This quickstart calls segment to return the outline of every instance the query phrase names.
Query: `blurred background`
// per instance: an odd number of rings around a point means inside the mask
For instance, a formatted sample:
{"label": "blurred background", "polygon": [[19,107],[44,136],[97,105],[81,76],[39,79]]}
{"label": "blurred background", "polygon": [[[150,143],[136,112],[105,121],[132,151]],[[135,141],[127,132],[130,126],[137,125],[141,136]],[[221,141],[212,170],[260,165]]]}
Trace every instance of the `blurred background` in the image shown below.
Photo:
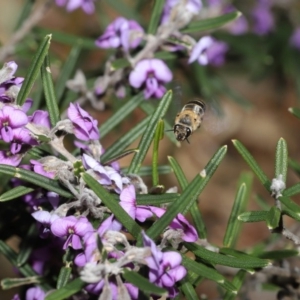
{"label": "blurred background", "polygon": [[[226,226],[237,188],[237,181],[241,173],[250,169],[232,145],[232,138],[241,141],[251,153],[271,180],[274,176],[274,158],[277,141],[282,137],[287,141],[290,159],[300,162],[300,121],[287,110],[291,107],[299,107],[300,79],[300,36],[291,40],[300,24],[300,3],[296,0],[275,0],[263,6],[267,1],[233,1],[234,6],[243,13],[248,26],[243,32],[235,33],[229,28],[223,28],[211,34],[219,40],[226,42],[228,46],[224,64],[217,67],[213,66],[201,67],[195,64],[187,65],[187,56],[167,61],[168,66],[174,71],[174,79],[182,88],[182,105],[187,101],[194,98],[203,98],[211,109],[204,119],[202,128],[193,134],[190,139],[190,145],[186,141],[177,147],[166,137],[161,141],[159,159],[162,165],[168,164],[167,156],[172,156],[177,159],[189,181],[202,170],[217,149],[224,145],[228,145],[228,153],[213,177],[200,196],[199,203],[208,231],[208,242],[221,247]],[[15,60],[19,66],[16,76],[24,76],[40,37],[47,33],[60,32],[95,39],[102,34],[107,25],[117,16],[121,16],[138,21],[143,27],[147,26],[153,1],[103,1],[96,2],[97,12],[92,15],[87,15],[80,9],[70,13],[54,4],[50,6],[43,18],[34,29],[18,46],[15,54],[7,57],[6,61]],[[10,40],[19,16],[25,8],[25,1],[18,0],[10,1],[2,0],[0,14],[0,40],[3,45]],[[76,67],[84,71],[87,77],[92,79],[102,74],[107,51],[95,48],[82,50]],[[270,234],[264,223],[252,223],[243,226],[238,245],[239,250],[250,248],[268,238]],[[69,54],[71,46],[53,38],[50,50],[52,73],[55,80]],[[107,148],[115,141],[146,116],[142,110],[137,109],[130,117],[102,140],[103,147]],[[86,103],[85,108],[102,123],[130,98],[120,99],[108,92],[102,99],[106,104],[105,111],[97,111]],[[258,210],[257,196],[262,197],[266,203],[272,204],[273,199],[255,177],[249,203],[248,210]],[[212,300],[217,296],[213,283],[205,282],[200,287],[199,294],[207,293]],[[0,278],[16,276],[5,259],[1,258]],[[177,185],[174,174],[161,175],[160,181],[167,189]],[[287,180],[287,187],[299,182],[298,174],[290,168]],[[211,8],[221,3],[222,8],[231,1],[207,1]],[[7,241],[17,249],[21,238],[13,237]],[[132,157],[127,157],[119,161],[122,167],[127,167]],[[0,299],[11,299],[12,291],[6,291]],[[151,165],[151,149],[144,165]],[[263,294],[265,299],[274,299],[274,294]],[[151,187],[151,177],[144,177],[146,184]],[[221,11],[215,8],[211,10],[212,17]],[[286,218],[286,227],[293,226],[292,221]],[[138,146],[137,140],[130,148]],[[71,94],[75,101],[77,96]],[[199,38],[196,32],[193,36]]]}

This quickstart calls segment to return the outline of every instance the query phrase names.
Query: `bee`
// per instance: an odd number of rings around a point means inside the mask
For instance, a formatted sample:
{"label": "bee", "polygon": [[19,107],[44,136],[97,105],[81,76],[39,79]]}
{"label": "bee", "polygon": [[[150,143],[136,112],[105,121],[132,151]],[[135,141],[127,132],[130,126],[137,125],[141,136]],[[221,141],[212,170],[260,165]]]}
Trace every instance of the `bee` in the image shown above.
{"label": "bee", "polygon": [[200,128],[205,113],[206,107],[205,102],[198,100],[193,100],[184,105],[181,111],[176,115],[175,122],[173,129],[175,136],[178,141],[182,141],[187,140],[188,144],[189,142],[188,137],[196,130]]}

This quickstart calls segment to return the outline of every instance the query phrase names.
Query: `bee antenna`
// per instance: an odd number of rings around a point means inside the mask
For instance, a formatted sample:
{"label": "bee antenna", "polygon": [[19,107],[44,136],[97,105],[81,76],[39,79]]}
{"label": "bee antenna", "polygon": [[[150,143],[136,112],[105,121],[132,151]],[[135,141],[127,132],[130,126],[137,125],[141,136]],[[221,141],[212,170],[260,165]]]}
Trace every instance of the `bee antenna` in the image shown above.
{"label": "bee antenna", "polygon": [[187,137],[186,140],[190,145],[190,143],[188,139]]}

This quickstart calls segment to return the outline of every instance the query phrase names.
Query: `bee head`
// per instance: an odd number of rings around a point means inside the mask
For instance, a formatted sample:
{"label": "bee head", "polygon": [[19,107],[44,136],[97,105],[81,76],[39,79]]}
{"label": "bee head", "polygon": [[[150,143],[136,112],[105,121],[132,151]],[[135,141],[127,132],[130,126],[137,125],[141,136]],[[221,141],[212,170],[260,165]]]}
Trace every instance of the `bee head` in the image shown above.
{"label": "bee head", "polygon": [[190,128],[189,126],[185,126],[178,124],[174,126],[174,132],[175,136],[178,141],[183,141],[187,139],[191,134],[192,133]]}

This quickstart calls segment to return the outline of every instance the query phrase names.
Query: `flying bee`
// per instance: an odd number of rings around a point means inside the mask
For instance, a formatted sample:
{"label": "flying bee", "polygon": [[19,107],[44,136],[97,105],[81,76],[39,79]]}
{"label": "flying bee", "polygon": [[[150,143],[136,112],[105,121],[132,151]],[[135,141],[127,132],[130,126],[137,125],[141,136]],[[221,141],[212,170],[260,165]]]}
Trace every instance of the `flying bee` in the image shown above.
{"label": "flying bee", "polygon": [[188,144],[189,142],[188,137],[195,131],[200,128],[205,113],[206,107],[205,102],[198,100],[193,100],[184,105],[181,111],[176,115],[175,122],[173,130],[176,138],[178,141],[182,141],[187,140]]}

